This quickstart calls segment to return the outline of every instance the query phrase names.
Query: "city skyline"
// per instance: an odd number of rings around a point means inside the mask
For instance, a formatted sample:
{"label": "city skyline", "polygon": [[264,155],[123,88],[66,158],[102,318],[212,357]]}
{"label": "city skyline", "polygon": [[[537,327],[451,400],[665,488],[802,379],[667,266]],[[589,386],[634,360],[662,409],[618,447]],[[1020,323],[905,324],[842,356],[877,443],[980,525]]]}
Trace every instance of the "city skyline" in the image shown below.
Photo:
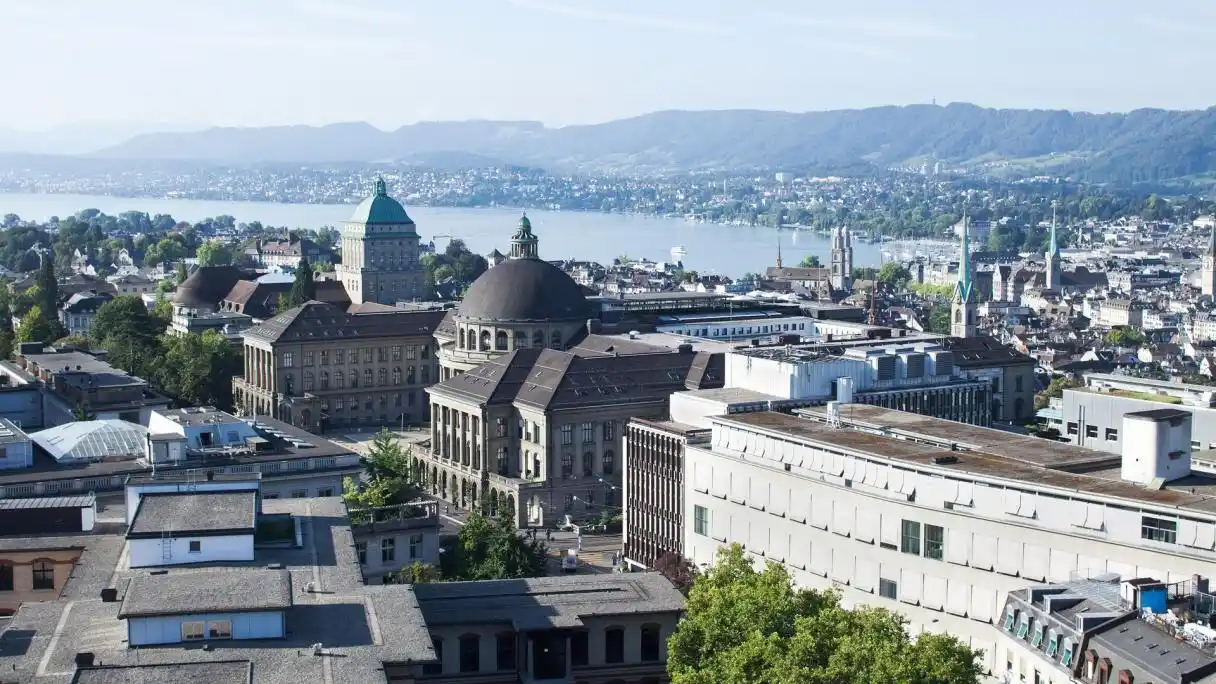
{"label": "city skyline", "polygon": [[[458,8],[430,1],[397,8],[387,1],[278,0],[253,7],[230,0],[201,5],[164,5],[143,0],[123,0],[100,6],[78,3],[50,9],[10,2],[0,6],[0,59],[22,66],[9,70],[9,100],[0,115],[0,128],[35,132],[66,125],[120,122],[154,130],[366,121],[384,130],[426,120],[538,120],[552,126],[602,122],[667,109],[755,109],[806,111],[965,100],[985,107],[1121,111],[1139,108],[1202,109],[1212,105],[1195,78],[1216,68],[1216,59],[1197,38],[1216,27],[1216,7],[1181,1],[1150,11],[1134,2],[1027,3],[999,7],[949,1],[914,13],[895,1],[797,3],[776,0],[740,7],[725,2],[603,3],[549,0],[475,0]],[[47,35],[56,35],[57,50],[46,50]]]}

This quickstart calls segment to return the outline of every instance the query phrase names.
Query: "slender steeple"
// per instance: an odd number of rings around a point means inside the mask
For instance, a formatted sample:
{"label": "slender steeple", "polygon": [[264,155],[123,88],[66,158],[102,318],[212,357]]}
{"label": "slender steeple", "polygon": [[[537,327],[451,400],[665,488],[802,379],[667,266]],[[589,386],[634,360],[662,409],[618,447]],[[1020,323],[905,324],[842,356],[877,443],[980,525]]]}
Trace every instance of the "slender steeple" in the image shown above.
{"label": "slender steeple", "polygon": [[1057,231],[1056,202],[1052,202],[1052,220],[1050,234],[1050,243],[1046,256],[1045,286],[1047,290],[1059,291],[1061,286],[1061,260],[1057,238]]}
{"label": "slender steeple", "polygon": [[776,267],[779,269],[783,267],[782,255],[781,248],[781,240],[780,233],[778,233],[777,240],[777,246]]}
{"label": "slender steeple", "polygon": [[1210,229],[1208,248],[1202,260],[1201,277],[1201,290],[1203,295],[1216,298],[1216,223]]}
{"label": "slender steeple", "polygon": [[976,336],[976,295],[973,285],[971,260],[970,256],[969,225],[968,218],[964,212],[962,231],[958,278],[955,288],[952,309],[951,337],[967,338]]}
{"label": "slender steeple", "polygon": [[530,221],[524,212],[519,221],[518,228],[511,240],[511,250],[510,257],[515,259],[526,258],[538,258],[538,239],[532,232]]}

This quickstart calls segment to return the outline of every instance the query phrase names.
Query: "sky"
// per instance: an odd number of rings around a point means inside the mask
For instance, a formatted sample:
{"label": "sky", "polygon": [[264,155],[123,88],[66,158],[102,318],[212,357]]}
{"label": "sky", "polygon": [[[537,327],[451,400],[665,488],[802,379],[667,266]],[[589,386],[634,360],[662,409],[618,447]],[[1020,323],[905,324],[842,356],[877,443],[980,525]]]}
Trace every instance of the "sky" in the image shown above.
{"label": "sky", "polygon": [[0,129],[41,130],[69,124],[121,122],[157,127],[254,126],[367,121],[386,130],[423,120],[538,120],[554,126],[605,121],[666,109],[764,109],[803,111],[962,100],[993,107],[1123,111],[1143,107],[1201,109],[1214,105],[1216,0],[1018,0],[457,0],[0,0],[0,59],[4,76],[0,99]]}

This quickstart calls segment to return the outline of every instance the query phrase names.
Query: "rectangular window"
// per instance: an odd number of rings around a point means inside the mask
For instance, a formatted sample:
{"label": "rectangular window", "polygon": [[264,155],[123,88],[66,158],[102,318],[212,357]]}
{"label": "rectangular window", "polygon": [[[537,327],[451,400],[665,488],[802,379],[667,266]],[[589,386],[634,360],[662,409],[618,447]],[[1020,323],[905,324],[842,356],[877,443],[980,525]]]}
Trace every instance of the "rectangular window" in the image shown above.
{"label": "rectangular window", "polygon": [[203,640],[205,635],[205,626],[203,622],[199,621],[183,622],[181,626],[182,641],[194,641]]}
{"label": "rectangular window", "polygon": [[290,368],[294,367],[294,354],[291,352],[282,352],[282,366],[285,368]]}
{"label": "rectangular window", "polygon": [[905,553],[920,555],[921,551],[921,528],[920,523],[912,521],[902,520],[901,545],[901,551]]}
{"label": "rectangular window", "polygon": [[561,427],[561,440],[563,445],[571,445],[573,442],[573,425],[566,424]]}
{"label": "rectangular window", "polygon": [[1177,521],[1147,516],[1142,516],[1142,539],[1150,540],[1167,543],[1176,543]]}
{"label": "rectangular window", "polygon": [[302,357],[303,355],[303,366],[312,366],[314,359],[314,353],[311,351],[304,351]]}
{"label": "rectangular window", "polygon": [[345,354],[344,350],[339,349],[334,351],[334,365],[345,365]]}
{"label": "rectangular window", "polygon": [[1114,428],[1107,428],[1105,431],[1105,437],[1106,441],[1118,441],[1118,429]]}
{"label": "rectangular window", "polygon": [[589,656],[589,636],[587,631],[576,631],[571,633],[570,637],[571,657],[571,665],[575,667],[587,665]]}
{"label": "rectangular window", "polygon": [[924,524],[924,556],[929,559],[942,560],[944,553],[944,528],[936,525]]}
{"label": "rectangular window", "polygon": [[707,508],[698,505],[694,507],[694,532],[699,535],[704,536],[709,536],[709,513]]}
{"label": "rectangular window", "polygon": [[506,420],[500,417],[496,419],[495,426],[495,436],[501,438],[507,436],[507,429]]}
{"label": "rectangular window", "polygon": [[603,424],[603,439],[606,443],[615,439],[615,421],[605,421]]}
{"label": "rectangular window", "polygon": [[[406,358],[409,360],[414,360],[416,353],[416,347],[413,345],[411,345],[406,348]],[[425,356],[422,358],[426,358]]]}
{"label": "rectangular window", "polygon": [[208,622],[208,639],[232,639],[232,624],[230,620],[214,620]]}
{"label": "rectangular window", "polygon": [[594,432],[594,424],[590,422],[582,423],[582,439],[583,443],[589,443],[594,442],[595,438]]}
{"label": "rectangular window", "polygon": [[467,635],[461,637],[459,641],[459,668],[461,673],[471,673],[478,672],[480,668],[480,637],[475,635]]}
{"label": "rectangular window", "polygon": [[328,350],[322,350],[318,352],[319,360],[319,365],[324,366],[328,365]]}
{"label": "rectangular window", "polygon": [[307,498],[307,490],[293,490],[290,494],[290,498],[296,499],[303,498]]}
{"label": "rectangular window", "polygon": [[624,630],[620,628],[609,628],[605,634],[605,662],[610,664],[621,663],[624,661]]}
{"label": "rectangular window", "polygon": [[573,455],[569,453],[562,454],[561,469],[562,479],[568,479],[573,477]]}
{"label": "rectangular window", "polygon": [[330,497],[334,496],[333,488],[319,488],[317,491],[317,497]]}
{"label": "rectangular window", "polygon": [[497,654],[496,661],[496,668],[501,671],[506,670],[512,670],[516,669],[516,635],[513,633],[502,633],[497,635],[496,640],[496,650]]}
{"label": "rectangular window", "polygon": [[391,355],[392,361],[400,361],[402,357],[402,347],[399,345],[393,345],[391,348]]}
{"label": "rectangular window", "polygon": [[393,562],[395,559],[395,539],[391,538],[385,538],[381,540],[381,548],[382,562],[385,563]]}
{"label": "rectangular window", "polygon": [[1094,425],[1086,425],[1086,438],[1098,438],[1098,426]]}
{"label": "rectangular window", "polygon": [[357,541],[355,545],[358,561],[360,565],[365,565],[367,561],[367,545],[365,541]]}
{"label": "rectangular window", "polygon": [[569,512],[573,510],[573,504],[574,496],[568,494],[564,496],[564,511]]}
{"label": "rectangular window", "polygon": [[0,564],[0,591],[14,591],[14,566],[6,563],[4,564]]}
{"label": "rectangular window", "polygon": [[891,580],[880,578],[879,581],[879,595],[885,598],[895,600],[898,596],[898,586],[896,582]]}
{"label": "rectangular window", "polygon": [[373,356],[373,352],[371,347],[362,347],[362,353],[363,363],[371,363]]}
{"label": "rectangular window", "polygon": [[193,540],[189,542],[189,553],[201,553],[201,541],[197,540]]}
{"label": "rectangular window", "polygon": [[422,534],[411,534],[409,538],[409,557],[411,560],[421,558],[423,554],[423,550],[424,538]]}
{"label": "rectangular window", "polygon": [[1077,422],[1068,422],[1066,427],[1067,435],[1072,436],[1077,436],[1079,427]]}

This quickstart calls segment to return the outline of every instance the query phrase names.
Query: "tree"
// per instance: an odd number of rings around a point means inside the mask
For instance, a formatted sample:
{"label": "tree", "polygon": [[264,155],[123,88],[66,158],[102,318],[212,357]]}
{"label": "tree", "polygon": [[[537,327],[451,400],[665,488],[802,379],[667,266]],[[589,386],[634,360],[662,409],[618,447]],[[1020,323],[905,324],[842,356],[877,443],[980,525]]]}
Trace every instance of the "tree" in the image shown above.
{"label": "tree", "polygon": [[136,295],[125,295],[114,298],[102,305],[94,316],[88,335],[91,344],[106,350],[114,364],[132,374],[140,374],[151,362],[160,357],[158,336],[164,332],[168,322],[150,315],[142,299]]}
{"label": "tree", "polygon": [[1083,386],[1084,382],[1065,376],[1061,376],[1051,380],[1046,388],[1036,394],[1034,403],[1036,410],[1044,408],[1050,404],[1050,400],[1054,398],[1061,398],[1064,390],[1077,387]]}
{"label": "tree", "polygon": [[546,547],[542,542],[527,539],[518,533],[512,520],[507,516],[491,518],[476,512],[470,514],[455,543],[441,558],[443,577],[448,580],[469,580],[512,579],[544,576],[546,572]]}
{"label": "tree", "polygon": [[219,240],[211,240],[200,245],[197,251],[198,262],[200,266],[216,266],[231,265],[233,258],[233,253],[230,246]]}
{"label": "tree", "polygon": [[807,255],[799,263],[799,268],[821,268],[822,266],[820,259],[817,255]]}
{"label": "tree", "polygon": [[905,630],[905,621],[897,614],[881,608],[842,609],[837,592],[794,588],[784,567],[772,562],[758,572],[737,544],[719,550],[716,566],[699,576],[689,593],[685,617],[668,643],[668,671],[674,684],[869,684],[873,682],[899,682],[903,684],[975,684],[983,673],[977,662],[978,654],[949,635],[920,634],[914,643]]}
{"label": "tree", "polygon": [[49,342],[55,332],[43,314],[40,306],[35,305],[23,316],[16,332],[16,340],[20,342]]}
{"label": "tree", "polygon": [[184,262],[179,262],[175,268],[175,274],[176,286],[181,284],[188,278],[188,270]]}
{"label": "tree", "polygon": [[33,302],[40,310],[48,315],[53,315],[58,309],[59,292],[57,280],[55,273],[54,259],[46,256],[42,261],[35,283],[38,288],[37,299]]}
{"label": "tree", "polygon": [[655,560],[654,569],[665,577],[683,594],[687,596],[694,582],[696,575],[696,568],[690,561],[675,553],[667,552]]}
{"label": "tree", "polygon": [[852,280],[877,280],[879,271],[878,269],[871,267],[854,267],[852,274]]}
{"label": "tree", "polygon": [[940,334],[950,334],[952,328],[951,317],[951,307],[943,303],[933,305],[928,317],[928,330],[933,333]]}
{"label": "tree", "polygon": [[10,307],[10,294],[6,283],[0,282],[0,359],[7,359],[12,355],[15,339],[15,332],[12,325],[12,313]]}
{"label": "tree", "polygon": [[1137,348],[1143,345],[1146,340],[1142,332],[1134,328],[1128,327],[1112,328],[1105,336],[1104,340],[1107,344],[1115,347],[1128,348]]}
{"label": "tree", "polygon": [[241,373],[243,366],[242,358],[234,349],[228,339],[216,330],[208,330],[201,334],[171,335],[163,336],[161,342],[160,363],[159,368],[145,363],[148,374],[158,379],[163,389],[183,402],[193,405],[211,405],[227,411],[232,408],[232,377]]}
{"label": "tree", "polygon": [[876,277],[877,281],[892,289],[896,289],[901,288],[907,281],[911,279],[911,274],[901,263],[894,261],[889,261],[881,266]]}
{"label": "tree", "polygon": [[316,290],[313,270],[307,259],[302,257],[296,270],[295,277],[288,299],[289,308],[301,305],[316,298]]}

